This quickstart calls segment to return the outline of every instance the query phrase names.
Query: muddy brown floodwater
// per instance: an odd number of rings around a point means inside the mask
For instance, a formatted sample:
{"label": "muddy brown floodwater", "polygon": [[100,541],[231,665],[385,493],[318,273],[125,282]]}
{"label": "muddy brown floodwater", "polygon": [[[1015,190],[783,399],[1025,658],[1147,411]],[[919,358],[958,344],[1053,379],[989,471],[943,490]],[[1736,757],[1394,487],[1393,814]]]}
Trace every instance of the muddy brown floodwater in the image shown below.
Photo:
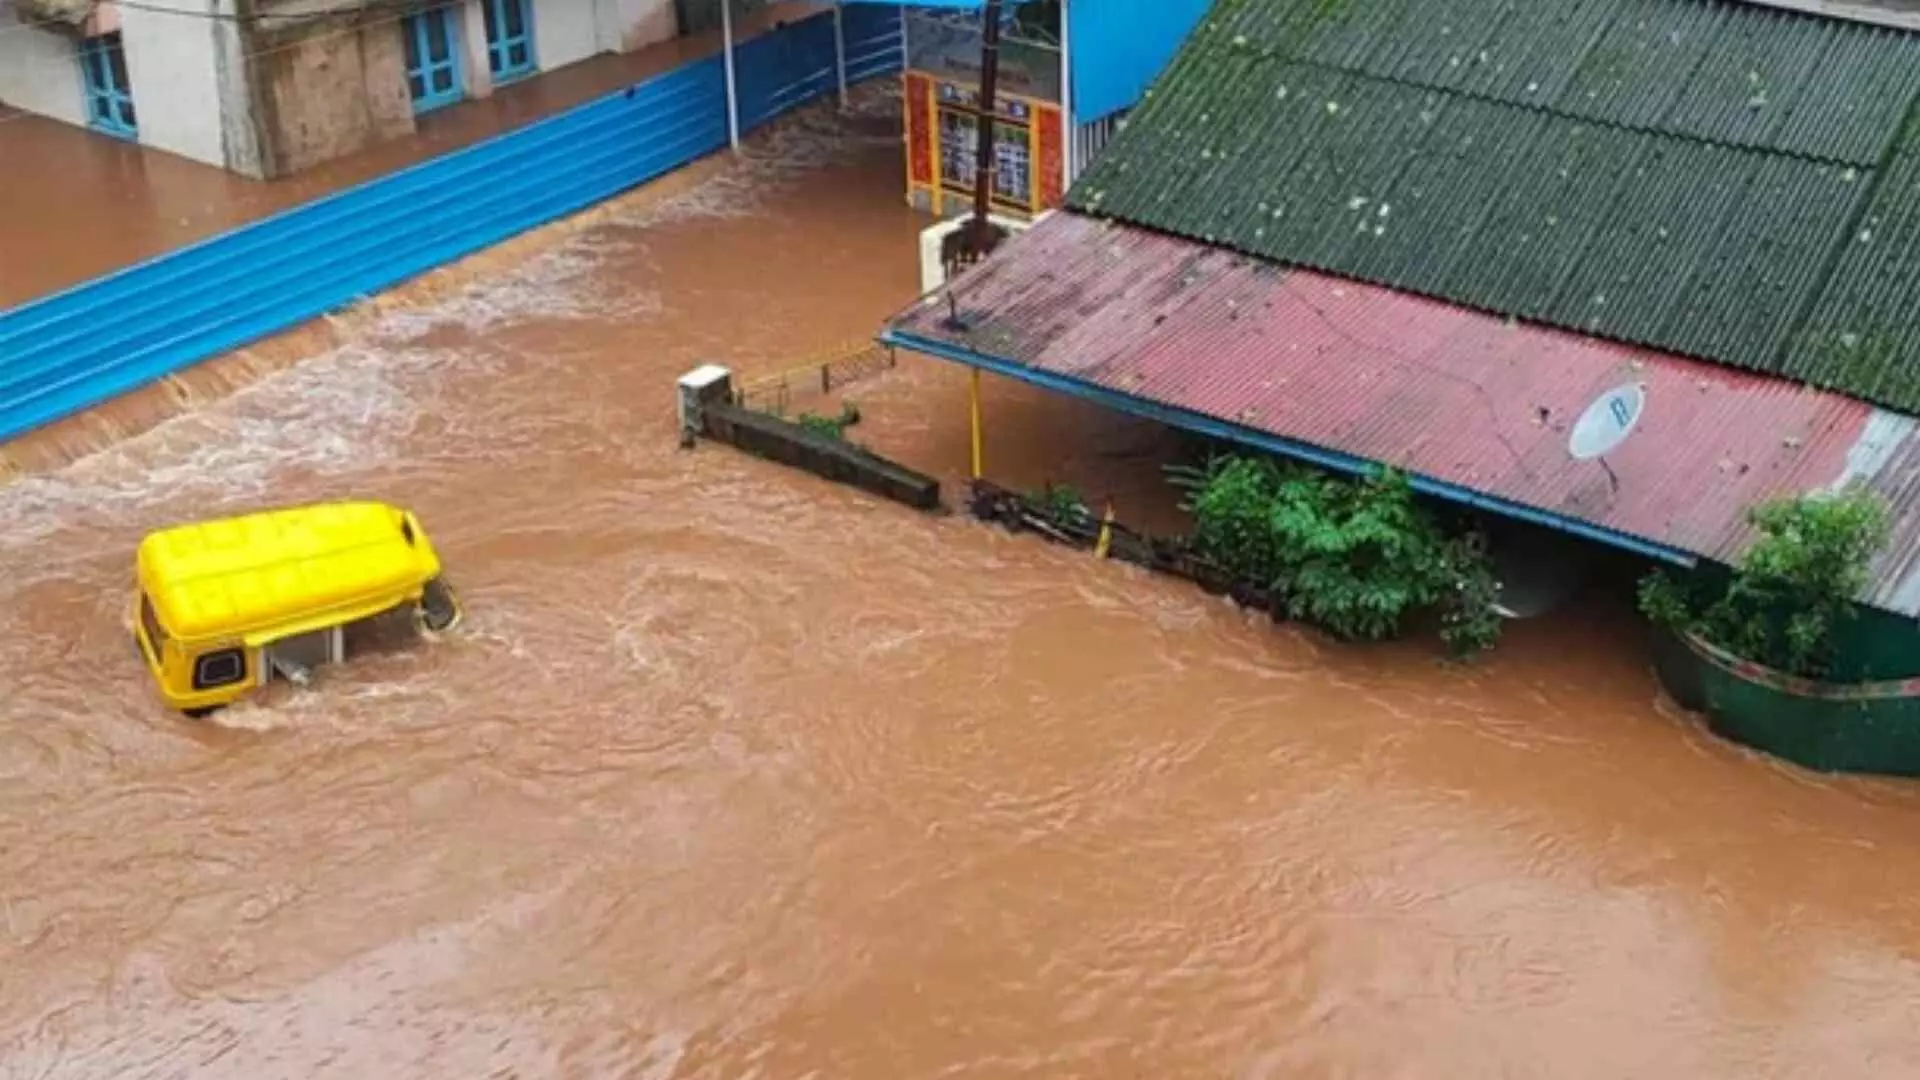
{"label": "muddy brown floodwater", "polygon": [[[621,210],[532,256],[386,310],[351,341],[101,454],[0,489],[0,1075],[10,1077],[768,1077],[1890,1078],[1920,1076],[1920,798],[1910,784],[1813,778],[1717,743],[1658,697],[1631,619],[1605,601],[1517,630],[1489,663],[1449,668],[1424,644],[1355,650],[1257,622],[1189,589],[963,521],[918,516],[718,448],[675,449],[671,380],[703,358],[760,371],[867,330],[914,291],[913,218],[899,205],[897,142],[812,118],[787,126],[750,161],[671,201]],[[470,605],[468,630],[446,641],[371,659],[201,725],[166,714],[149,694],[121,622],[132,546],[145,528],[210,512],[348,494],[392,498],[423,513]],[[1049,474],[1144,500],[1163,439],[1085,407],[996,385],[988,403],[994,473],[1027,484]],[[951,474],[965,463],[964,382],[954,370],[914,360],[858,389],[872,444]]]}

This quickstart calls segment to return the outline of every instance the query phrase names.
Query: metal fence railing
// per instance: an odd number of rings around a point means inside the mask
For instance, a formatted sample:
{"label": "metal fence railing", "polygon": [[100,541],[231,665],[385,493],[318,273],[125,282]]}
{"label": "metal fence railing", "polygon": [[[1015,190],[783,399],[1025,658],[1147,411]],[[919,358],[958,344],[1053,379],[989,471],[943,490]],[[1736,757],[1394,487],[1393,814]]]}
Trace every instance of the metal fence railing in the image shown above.
{"label": "metal fence railing", "polygon": [[828,396],[850,384],[892,369],[897,364],[894,348],[869,341],[844,346],[773,374],[739,381],[734,392],[734,402],[737,406],[784,417],[792,410],[796,402]]}

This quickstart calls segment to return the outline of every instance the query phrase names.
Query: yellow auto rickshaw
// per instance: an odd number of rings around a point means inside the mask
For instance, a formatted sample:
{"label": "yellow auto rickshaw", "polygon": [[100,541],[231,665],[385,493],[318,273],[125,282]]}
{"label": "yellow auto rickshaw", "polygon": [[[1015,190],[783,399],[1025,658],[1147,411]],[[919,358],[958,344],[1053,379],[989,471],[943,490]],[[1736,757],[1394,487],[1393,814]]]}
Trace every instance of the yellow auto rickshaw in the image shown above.
{"label": "yellow auto rickshaw", "polygon": [[282,509],[162,529],[143,538],[137,553],[138,593],[133,604],[132,631],[165,703],[194,717],[207,714],[278,678],[305,685],[315,666],[345,659],[348,632],[357,625],[409,613],[418,626],[435,633],[452,628],[462,616],[458,600],[443,580],[440,560],[416,517],[405,510],[378,502],[341,502]]}

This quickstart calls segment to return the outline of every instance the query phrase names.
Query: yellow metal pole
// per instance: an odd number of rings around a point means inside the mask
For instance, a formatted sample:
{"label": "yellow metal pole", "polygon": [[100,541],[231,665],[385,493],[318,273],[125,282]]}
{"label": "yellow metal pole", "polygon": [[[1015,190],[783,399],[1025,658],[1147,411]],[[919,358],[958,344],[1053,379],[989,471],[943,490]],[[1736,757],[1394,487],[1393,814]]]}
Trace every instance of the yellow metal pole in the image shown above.
{"label": "yellow metal pole", "polygon": [[1042,107],[1037,102],[1026,100],[1029,125],[1027,129],[1028,176],[1028,210],[1030,215],[1037,215],[1041,208],[1041,193],[1045,190],[1039,174],[1042,161],[1039,116]]}
{"label": "yellow metal pole", "polygon": [[983,458],[983,432],[980,381],[980,368],[970,368],[969,379],[969,392],[971,439],[971,466],[972,478],[976,480],[983,478],[984,467]]}
{"label": "yellow metal pole", "polygon": [[1106,505],[1101,528],[1099,533],[1094,551],[1094,557],[1098,559],[1106,559],[1110,551],[1114,518],[1113,505],[1109,501]]}

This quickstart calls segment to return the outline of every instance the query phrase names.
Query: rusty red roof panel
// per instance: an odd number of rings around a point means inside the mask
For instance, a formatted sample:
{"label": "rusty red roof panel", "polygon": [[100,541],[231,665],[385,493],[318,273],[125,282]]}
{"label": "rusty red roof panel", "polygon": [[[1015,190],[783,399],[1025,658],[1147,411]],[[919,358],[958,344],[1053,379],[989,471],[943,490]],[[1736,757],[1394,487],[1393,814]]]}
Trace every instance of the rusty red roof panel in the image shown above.
{"label": "rusty red roof panel", "polygon": [[[1884,493],[1896,509],[1895,536],[1878,564],[1870,603],[1909,615],[1920,612],[1920,445],[1914,420],[1843,396],[1671,355],[1489,315],[1380,287],[1277,265],[1131,226],[1055,212],[962,278],[955,289],[965,330],[949,325],[946,304],[917,305],[894,320],[889,337],[902,344],[925,343],[954,358],[985,357],[1341,454],[1389,464],[1429,479],[1663,547],[1732,562],[1751,539],[1746,508],[1779,494],[1823,489],[1855,478]],[[1626,381],[1645,384],[1648,404],[1634,433],[1601,464],[1569,457],[1568,432],[1581,411],[1601,393]]]}

